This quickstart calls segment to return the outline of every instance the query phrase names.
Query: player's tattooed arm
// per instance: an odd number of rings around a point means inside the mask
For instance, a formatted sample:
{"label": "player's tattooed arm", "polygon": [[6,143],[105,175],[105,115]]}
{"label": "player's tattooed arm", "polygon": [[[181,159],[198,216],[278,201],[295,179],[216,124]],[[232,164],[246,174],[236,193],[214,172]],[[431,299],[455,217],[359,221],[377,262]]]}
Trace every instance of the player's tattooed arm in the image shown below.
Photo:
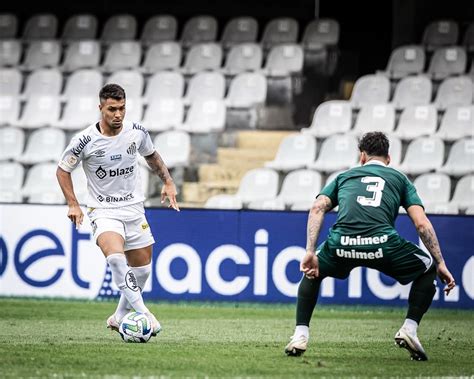
{"label": "player's tattooed arm", "polygon": [[435,260],[437,264],[438,264],[444,261],[436,234],[433,227],[429,221],[426,223],[424,223],[418,227],[418,233],[423,243]]}
{"label": "player's tattooed arm", "polygon": [[170,173],[161,157],[157,151],[154,152],[154,153],[150,155],[145,157],[145,159],[152,172],[158,175],[162,181],[164,183],[165,183],[172,180]]}
{"label": "player's tattooed arm", "polygon": [[306,251],[314,253],[316,247],[316,243],[319,236],[320,230],[324,220],[325,213],[332,209],[332,203],[329,197],[323,195],[319,195],[315,200],[313,204],[308,217],[307,228],[307,236]]}

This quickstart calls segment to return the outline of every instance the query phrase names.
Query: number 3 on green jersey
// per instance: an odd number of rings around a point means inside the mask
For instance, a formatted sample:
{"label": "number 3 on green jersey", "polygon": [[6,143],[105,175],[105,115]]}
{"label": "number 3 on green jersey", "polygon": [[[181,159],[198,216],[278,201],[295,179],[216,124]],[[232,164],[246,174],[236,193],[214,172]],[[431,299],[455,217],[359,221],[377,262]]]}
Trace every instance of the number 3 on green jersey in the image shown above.
{"label": "number 3 on green jersey", "polygon": [[385,186],[385,180],[380,177],[371,176],[367,176],[360,179],[362,183],[368,183],[366,190],[373,193],[372,198],[361,196],[357,196],[357,202],[363,206],[379,207],[381,203],[382,196],[382,192]]}

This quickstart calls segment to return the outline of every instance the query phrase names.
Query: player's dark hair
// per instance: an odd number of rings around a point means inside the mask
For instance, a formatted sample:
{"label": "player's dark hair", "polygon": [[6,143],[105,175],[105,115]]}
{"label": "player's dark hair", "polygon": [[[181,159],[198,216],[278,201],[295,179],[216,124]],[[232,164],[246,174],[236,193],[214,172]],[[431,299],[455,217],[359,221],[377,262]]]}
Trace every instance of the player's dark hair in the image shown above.
{"label": "player's dark hair", "polygon": [[360,151],[365,153],[370,156],[374,156],[387,157],[389,150],[389,141],[387,137],[384,133],[380,132],[369,132],[364,134],[360,140],[358,146]]}
{"label": "player's dark hair", "polygon": [[125,91],[120,85],[116,84],[106,84],[106,85],[102,87],[99,93],[99,97],[101,101],[104,101],[110,98],[114,99],[115,100],[121,100],[126,98]]}

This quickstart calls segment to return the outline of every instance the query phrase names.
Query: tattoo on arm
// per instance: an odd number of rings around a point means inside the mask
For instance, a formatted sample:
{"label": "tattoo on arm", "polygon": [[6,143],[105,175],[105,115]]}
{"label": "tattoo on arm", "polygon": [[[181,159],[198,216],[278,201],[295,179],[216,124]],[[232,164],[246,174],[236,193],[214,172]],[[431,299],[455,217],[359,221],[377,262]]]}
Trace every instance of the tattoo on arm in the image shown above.
{"label": "tattoo on arm", "polygon": [[332,209],[332,204],[330,198],[321,194],[315,201],[310,212],[308,217],[307,228],[307,237],[306,250],[308,251],[315,252],[316,244],[322,224],[324,220],[325,213]]}
{"label": "tattoo on arm", "polygon": [[171,179],[171,177],[167,168],[160,155],[155,151],[152,155],[144,157],[146,161],[153,173],[157,174],[163,182],[164,183],[169,180]]}
{"label": "tattoo on arm", "polygon": [[418,227],[418,232],[421,239],[423,243],[438,264],[444,260],[441,251],[437,237],[435,232],[431,224],[429,224]]}

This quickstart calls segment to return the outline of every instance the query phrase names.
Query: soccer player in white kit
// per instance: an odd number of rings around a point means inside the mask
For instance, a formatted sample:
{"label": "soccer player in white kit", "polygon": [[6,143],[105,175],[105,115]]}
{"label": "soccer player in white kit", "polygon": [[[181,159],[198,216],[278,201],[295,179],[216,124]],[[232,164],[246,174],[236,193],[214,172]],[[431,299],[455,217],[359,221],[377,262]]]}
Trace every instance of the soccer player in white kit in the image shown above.
{"label": "soccer player in white kit", "polygon": [[146,218],[143,203],[145,198],[141,188],[137,154],[142,154],[151,170],[158,175],[164,184],[161,193],[162,204],[168,198],[170,208],[180,211],[176,200],[177,190],[168,170],[161,157],[154,147],[149,134],[143,126],[124,119],[126,108],[126,93],[118,84],[107,84],[99,92],[101,119],[75,135],[62,155],[58,165],[57,178],[69,207],[67,216],[78,227],[82,224],[84,216],[74,192],[71,173],[81,162],[87,179],[88,189],[88,214],[96,242],[102,251],[112,271],[112,279],[121,291],[121,295],[116,311],[107,319],[107,327],[118,332],[121,319],[132,309],[147,314],[152,322],[154,336],[161,330],[161,325],[144,303],[141,292],[151,272],[152,246],[155,242]]}

